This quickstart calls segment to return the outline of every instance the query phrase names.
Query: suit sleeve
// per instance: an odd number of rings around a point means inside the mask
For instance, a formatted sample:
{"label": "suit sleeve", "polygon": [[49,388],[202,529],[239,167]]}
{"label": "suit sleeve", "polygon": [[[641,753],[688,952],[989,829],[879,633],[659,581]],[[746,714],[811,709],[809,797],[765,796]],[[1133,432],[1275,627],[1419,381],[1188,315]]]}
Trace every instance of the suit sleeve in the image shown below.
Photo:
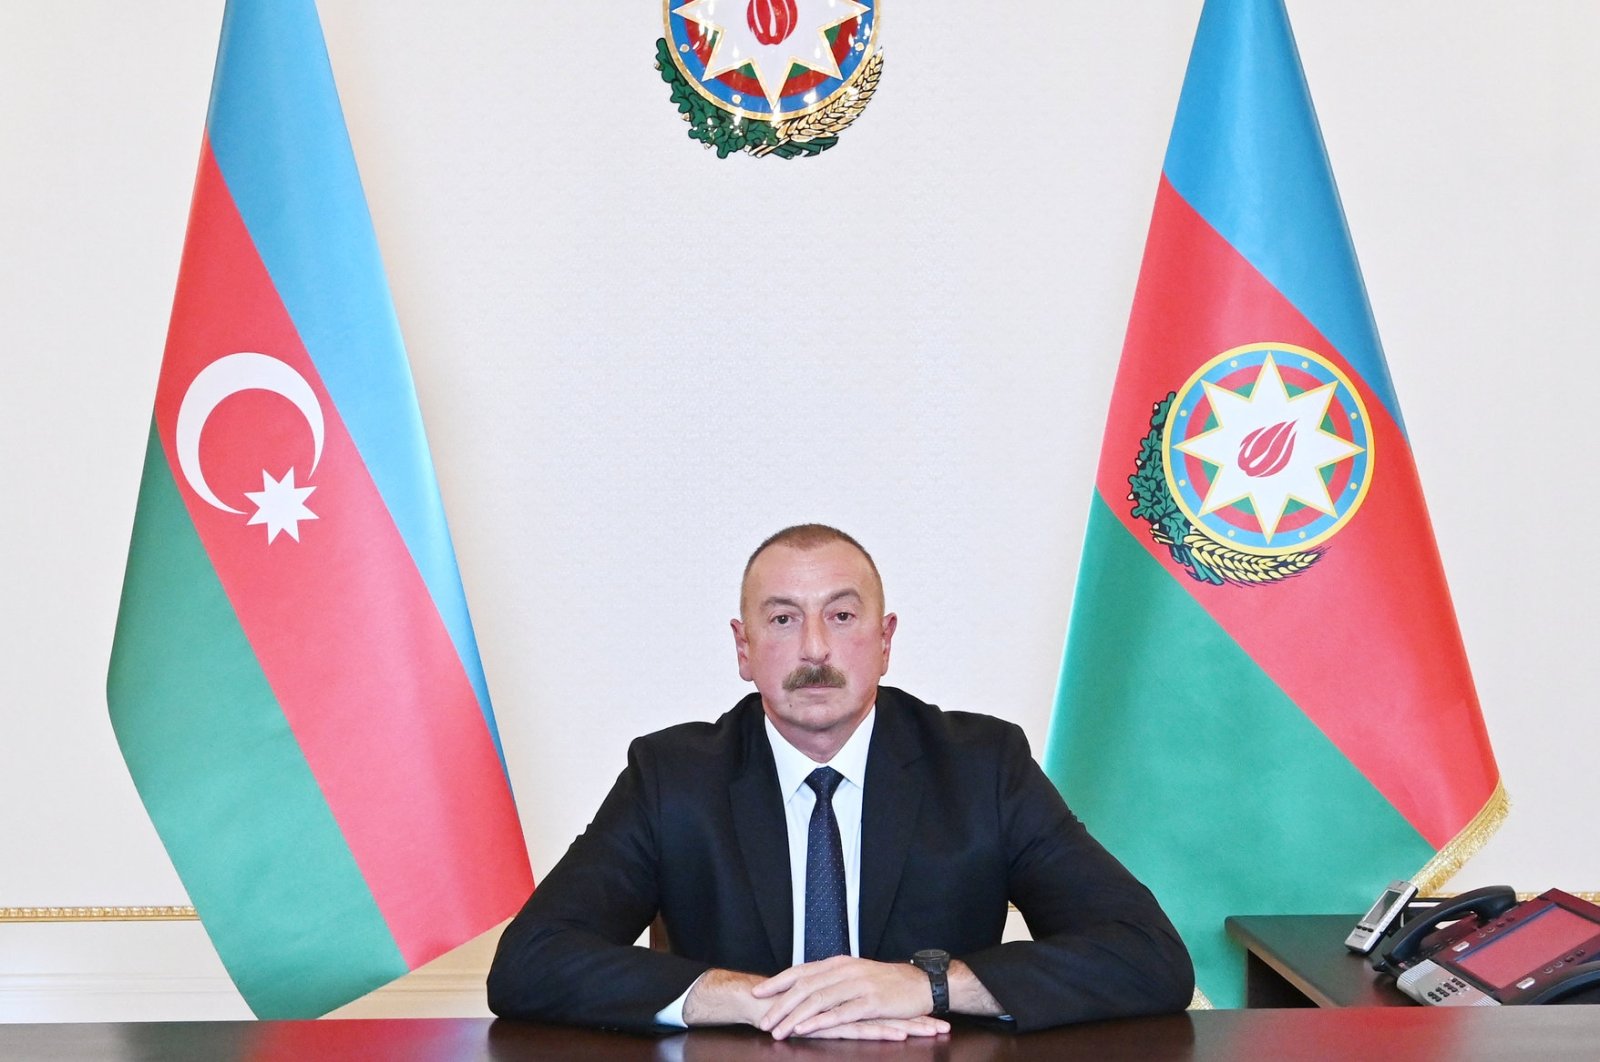
{"label": "suit sleeve", "polygon": [[652,1028],[655,1014],[680,995],[708,968],[707,964],[633,945],[658,911],[658,815],[649,750],[637,740],[629,749],[629,761],[592,822],[545,878],[503,934],[487,979],[490,1010],[502,1017],[637,1029]]}
{"label": "suit sleeve", "polygon": [[1025,918],[1033,940],[1004,943],[961,958],[1024,1031],[1078,1021],[1183,1010],[1191,1002],[1195,976],[1187,949],[1150,891],[1088,833],[1032,758],[1022,731],[1010,725],[1001,752],[998,794],[1002,829],[1009,858],[1009,897]]}

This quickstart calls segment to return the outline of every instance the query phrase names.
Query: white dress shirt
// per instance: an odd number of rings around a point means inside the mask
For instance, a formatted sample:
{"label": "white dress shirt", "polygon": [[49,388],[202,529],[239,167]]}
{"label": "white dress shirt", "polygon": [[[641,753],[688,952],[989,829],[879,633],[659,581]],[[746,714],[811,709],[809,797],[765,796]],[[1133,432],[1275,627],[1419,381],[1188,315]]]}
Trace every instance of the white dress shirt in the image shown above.
{"label": "white dress shirt", "polygon": [[[810,817],[816,804],[816,794],[804,781],[820,765],[785,741],[769,719],[763,720],[773,752],[781,792],[785,802],[793,913],[792,964],[804,962],[804,900]],[[840,835],[845,872],[850,954],[859,955],[859,915],[862,806],[867,755],[875,717],[874,707],[831,761],[826,763],[844,777],[831,799]]]}
{"label": "white dress shirt", "polygon": [[[874,706],[837,754],[826,764],[817,763],[788,743],[769,719],[763,719],[774,759],[786,817],[792,900],[792,965],[804,962],[804,897],[810,817],[816,803],[816,794],[804,781],[814,769],[824,765],[833,767],[844,778],[833,794],[832,804],[839,831],[845,868],[850,954],[859,955],[859,916],[862,810],[867,756],[876,713]],[[681,1011],[692,986],[655,1016],[657,1023],[685,1027]]]}

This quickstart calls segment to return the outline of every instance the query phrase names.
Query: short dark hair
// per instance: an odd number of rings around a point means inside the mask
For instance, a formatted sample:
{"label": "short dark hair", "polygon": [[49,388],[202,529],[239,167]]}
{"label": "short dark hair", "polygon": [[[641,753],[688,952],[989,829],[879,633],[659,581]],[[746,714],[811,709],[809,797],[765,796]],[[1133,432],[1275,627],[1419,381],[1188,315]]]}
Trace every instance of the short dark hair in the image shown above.
{"label": "short dark hair", "polygon": [[845,542],[863,555],[881,586],[881,576],[871,555],[856,539],[847,533],[831,526],[817,523],[806,523],[784,528],[765,539],[751,554],[744,568],[743,578],[748,578],[748,574],[757,558],[770,547],[780,545],[803,551],[815,549],[833,542]]}
{"label": "short dark hair", "polygon": [[878,584],[878,603],[883,604],[883,576],[878,575],[878,565],[865,545],[837,528],[831,528],[824,523],[798,523],[793,526],[766,537],[766,541],[756,547],[754,553],[750,553],[750,560],[744,561],[744,574],[739,581],[739,603],[744,603],[744,587],[750,580],[750,568],[754,568],[756,558],[775,545],[787,545],[788,549],[813,550],[833,542],[845,542],[867,559],[867,568],[872,569],[872,576]]}

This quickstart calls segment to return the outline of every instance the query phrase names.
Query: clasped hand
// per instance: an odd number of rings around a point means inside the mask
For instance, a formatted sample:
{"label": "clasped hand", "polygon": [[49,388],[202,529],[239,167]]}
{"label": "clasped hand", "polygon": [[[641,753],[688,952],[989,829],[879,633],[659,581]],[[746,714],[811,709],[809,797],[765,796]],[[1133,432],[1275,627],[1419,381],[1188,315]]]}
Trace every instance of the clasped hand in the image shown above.
{"label": "clasped hand", "polygon": [[929,1015],[933,999],[927,974],[909,964],[881,962],[849,956],[839,956],[792,967],[751,987],[754,998],[771,1002],[754,1024],[781,1040],[790,1036],[901,1040],[911,1036],[932,1036],[950,1031],[949,1023]]}

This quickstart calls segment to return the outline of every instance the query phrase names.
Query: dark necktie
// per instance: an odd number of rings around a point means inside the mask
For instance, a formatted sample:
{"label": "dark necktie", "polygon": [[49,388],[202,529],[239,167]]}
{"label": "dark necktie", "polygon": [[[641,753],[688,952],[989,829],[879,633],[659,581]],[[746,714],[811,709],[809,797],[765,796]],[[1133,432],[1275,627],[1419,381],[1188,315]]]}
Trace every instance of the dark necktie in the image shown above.
{"label": "dark necktie", "polygon": [[804,961],[810,962],[850,952],[845,874],[841,840],[831,799],[843,776],[830,767],[819,767],[806,777],[806,784],[816,793],[816,802],[809,823],[805,882]]}

